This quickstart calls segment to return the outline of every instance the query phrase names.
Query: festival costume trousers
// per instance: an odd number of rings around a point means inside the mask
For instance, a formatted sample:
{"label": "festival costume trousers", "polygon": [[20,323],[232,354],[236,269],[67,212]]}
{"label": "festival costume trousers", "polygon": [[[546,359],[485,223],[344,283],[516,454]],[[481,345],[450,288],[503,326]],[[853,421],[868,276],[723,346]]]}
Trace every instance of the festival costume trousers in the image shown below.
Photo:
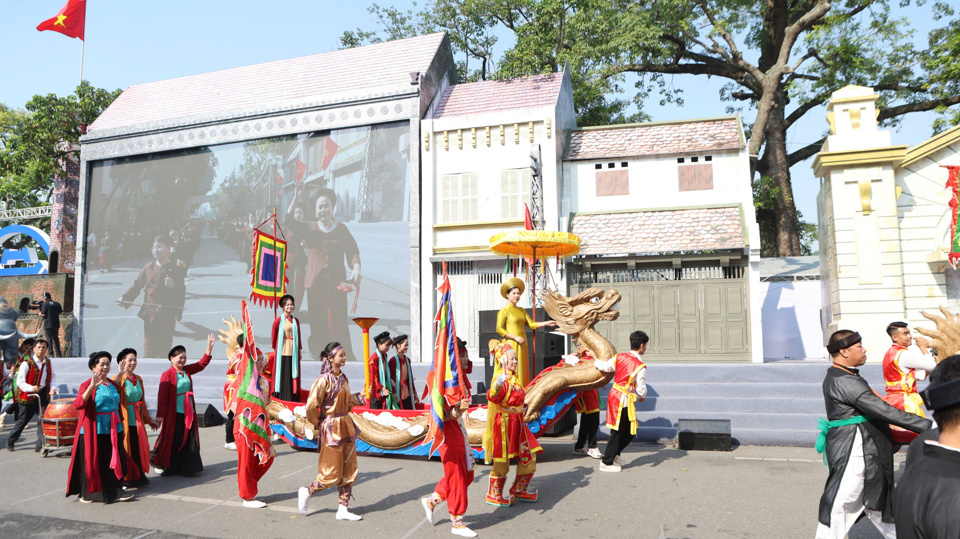
{"label": "festival costume trousers", "polygon": [[[12,430],[7,437],[7,442],[8,446],[12,446],[19,438],[22,432],[29,423],[40,411],[41,406],[46,407],[49,403],[49,392],[45,390],[40,392],[40,405],[34,396],[31,396],[31,402],[26,404],[20,403],[17,408],[16,422]],[[37,448],[41,447],[43,442],[43,431],[38,429]]]}
{"label": "festival costume trousers", "polygon": [[[431,497],[431,502],[435,505],[441,501],[446,500],[449,513],[453,516],[460,516],[466,512],[468,505],[467,489],[474,479],[475,473],[468,460],[473,458],[472,449],[468,458],[467,449],[458,420],[448,420],[444,425],[444,443],[440,446],[439,451],[444,470],[444,475],[433,490],[437,498]],[[455,423],[448,429],[447,423]]]}
{"label": "festival costume trousers", "polygon": [[578,438],[574,448],[581,449],[585,446],[589,448],[598,448],[597,436],[600,420],[600,414],[598,410],[597,412],[585,413],[580,414],[580,422]]}
{"label": "festival costume trousers", "polygon": [[261,466],[257,465],[256,458],[252,451],[245,447],[241,447],[238,443],[238,455],[237,476],[239,496],[244,500],[252,500],[258,495],[258,482],[269,469],[269,466]]}
{"label": "festival costume trousers", "polygon": [[619,456],[623,450],[627,447],[634,437],[631,433],[631,422],[628,413],[622,413],[617,430],[611,430],[611,436],[606,446],[602,461],[607,466],[613,465],[615,457]]}
{"label": "festival costume trousers", "polygon": [[864,459],[862,438],[859,429],[857,429],[847,464],[831,510],[829,527],[819,522],[816,535],[816,539],[844,539],[863,511],[886,539],[894,539],[896,535],[895,524],[883,522],[881,512],[865,508],[863,500],[865,463]]}

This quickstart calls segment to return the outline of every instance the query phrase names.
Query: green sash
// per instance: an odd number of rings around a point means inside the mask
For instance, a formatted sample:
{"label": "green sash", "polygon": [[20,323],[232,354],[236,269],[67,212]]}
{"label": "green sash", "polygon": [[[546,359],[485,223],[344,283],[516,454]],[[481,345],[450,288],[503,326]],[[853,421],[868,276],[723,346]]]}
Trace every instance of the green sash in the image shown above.
{"label": "green sash", "polygon": [[[824,418],[818,418],[817,426],[820,431],[815,446],[818,454],[823,454],[825,450],[828,430],[832,428],[869,422],[870,418],[864,415],[859,415],[850,418],[839,420],[829,421]],[[825,453],[823,456],[824,465],[829,469]]]}

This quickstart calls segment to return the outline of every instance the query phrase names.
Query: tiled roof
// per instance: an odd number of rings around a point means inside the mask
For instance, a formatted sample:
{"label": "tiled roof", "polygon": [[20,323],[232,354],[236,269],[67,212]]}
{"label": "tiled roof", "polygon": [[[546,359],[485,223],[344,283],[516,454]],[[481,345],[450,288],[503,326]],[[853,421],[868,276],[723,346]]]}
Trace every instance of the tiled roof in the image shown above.
{"label": "tiled roof", "polygon": [[744,248],[746,244],[743,234],[739,207],[712,208],[591,214],[575,214],[572,221],[572,231],[581,238],[580,255],[626,255],[638,253],[652,253]]}
{"label": "tiled roof", "polygon": [[312,98],[328,94],[410,83],[410,72],[427,72],[446,34],[437,33],[407,39],[291,59],[277,61],[143,84],[128,87],[90,127],[91,131],[116,128],[149,122],[256,107],[278,102]]}
{"label": "tiled roof", "polygon": [[739,149],[743,148],[739,120],[735,117],[672,123],[661,123],[626,125],[621,127],[598,128],[577,130],[572,132],[570,144],[565,159],[572,160],[600,159],[655,155],[693,153],[709,151]]}
{"label": "tiled roof", "polygon": [[494,112],[502,110],[532,108],[556,105],[563,78],[563,72],[521,77],[505,80],[492,80],[452,85],[445,92],[436,111],[435,118]]}

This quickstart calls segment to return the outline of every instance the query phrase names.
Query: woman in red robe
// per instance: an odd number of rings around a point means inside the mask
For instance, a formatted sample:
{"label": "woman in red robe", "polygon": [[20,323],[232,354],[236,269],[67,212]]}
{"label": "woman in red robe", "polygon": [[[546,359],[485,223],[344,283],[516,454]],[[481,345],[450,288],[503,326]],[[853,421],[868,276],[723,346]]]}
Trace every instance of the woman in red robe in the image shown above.
{"label": "woman in red robe", "polygon": [[127,474],[123,478],[125,487],[132,488],[145,486],[150,483],[146,476],[150,466],[149,447],[147,439],[146,426],[148,425],[155,431],[160,425],[152,418],[147,408],[145,397],[145,388],[142,378],[134,373],[137,365],[137,351],[131,348],[126,348],[117,355],[120,372],[114,379],[120,388],[120,413],[124,427],[122,444],[129,458]]}
{"label": "woman in red robe", "polygon": [[[486,503],[497,506],[510,506],[515,499],[526,502],[537,502],[538,496],[536,492],[528,492],[529,483],[536,470],[536,453],[543,450],[523,419],[525,408],[524,402],[525,392],[517,372],[518,362],[516,353],[510,344],[504,342],[495,347],[496,358],[504,370],[492,382],[492,388],[487,392],[488,404],[487,426],[483,438],[483,445],[486,464],[493,463]],[[510,462],[514,457],[518,461],[515,481],[509,492],[510,498],[503,498],[502,493],[508,475]]]}
{"label": "woman in red robe", "polygon": [[153,464],[162,476],[180,475],[193,476],[202,472],[203,468],[200,452],[198,430],[191,375],[201,371],[210,363],[215,338],[213,333],[208,335],[206,352],[199,362],[187,365],[186,351],[183,346],[177,345],[169,352],[168,357],[172,367],[162,374],[159,387],[157,417],[161,424],[161,433],[156,442]]}
{"label": "woman in red robe", "polygon": [[72,456],[68,474],[67,496],[77,494],[81,502],[100,501],[106,503],[131,500],[133,496],[122,491],[121,481],[126,472],[127,456],[119,437],[123,435],[123,426],[119,416],[120,386],[108,378],[112,357],[109,352],[102,351],[91,353],[88,364],[94,376],[82,383],[73,404],[79,412],[80,430],[74,440]]}

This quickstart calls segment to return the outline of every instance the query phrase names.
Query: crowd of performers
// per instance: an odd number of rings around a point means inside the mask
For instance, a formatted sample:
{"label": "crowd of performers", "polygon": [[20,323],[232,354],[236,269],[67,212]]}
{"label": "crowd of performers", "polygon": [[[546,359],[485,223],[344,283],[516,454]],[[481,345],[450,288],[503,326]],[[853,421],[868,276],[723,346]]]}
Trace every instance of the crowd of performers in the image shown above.
{"label": "crowd of performers", "polygon": [[[210,333],[202,359],[191,363],[183,346],[175,346],[167,353],[170,366],[160,377],[156,418],[147,411],[145,382],[137,373],[137,351],[128,347],[115,356],[104,350],[90,354],[88,364],[92,376],[81,384],[72,405],[80,412],[65,493],[84,503],[96,502],[111,503],[133,499],[135,491],[148,485],[150,469],[161,476],[195,476],[203,472],[192,376],[209,366],[216,337]],[[244,507],[259,508],[267,504],[256,499],[258,482],[269,469],[275,455],[265,421],[260,438],[245,435],[257,420],[248,416],[239,393],[254,392],[265,406],[272,396],[295,402],[299,392],[299,326],[292,314],[293,298],[287,296],[281,301],[284,311],[272,327],[273,362],[256,349],[255,374],[247,371],[243,333],[236,338],[240,351],[229,361],[223,408],[228,412],[227,447],[238,452],[237,488]],[[307,515],[310,496],[322,490],[337,487],[338,520],[359,520],[363,517],[348,510],[357,473],[356,440],[360,429],[349,416],[354,407],[366,404],[363,394],[353,392],[342,369],[347,359],[343,345],[330,341],[323,350],[321,372],[306,394],[306,419],[319,434],[318,472],[314,481],[298,490],[298,508]],[[538,494],[530,485],[536,471],[536,454],[543,450],[523,419],[525,409],[517,349],[504,339],[494,350],[498,373],[486,394],[488,402],[487,424],[482,443],[487,464],[492,464],[485,502],[495,506],[537,502]],[[474,479],[474,453],[469,444],[464,418],[472,398],[472,387],[467,381],[457,393],[443,397],[442,443],[438,449],[444,471],[432,494],[420,501],[431,524],[436,506],[446,501],[454,535],[476,537],[463,521],[468,505],[467,489]],[[600,469],[619,472],[619,453],[632,438],[638,426],[632,403],[645,396],[643,354],[648,337],[641,331],[631,335],[632,351],[595,364],[599,369],[615,373],[607,422],[615,432]],[[14,389],[19,419],[7,442],[12,451],[21,431],[57,391],[45,340],[25,341],[24,353],[17,365],[18,379]],[[377,336],[377,375],[381,408],[413,407],[418,401],[407,355],[407,336],[392,338],[385,332]],[[459,339],[458,367],[464,372],[471,370],[465,343]],[[596,396],[586,396],[587,413],[599,414]],[[587,440],[596,451],[596,425],[588,426]],[[152,451],[147,440],[147,428],[160,431]],[[505,490],[511,461],[516,462],[515,481]],[[117,359],[118,373],[110,377],[113,359]],[[582,360],[570,355],[565,361],[575,364]],[[433,383],[433,372],[426,379],[427,388]],[[38,432],[38,450],[44,433]],[[387,358],[391,346],[397,353]]]}
{"label": "crowd of performers", "polygon": [[[884,356],[882,366],[886,396],[878,395],[860,375],[859,369],[867,360],[860,333],[841,329],[830,336],[827,347],[833,362],[824,379],[823,390],[827,418],[820,421],[821,432],[816,444],[817,450],[823,453],[828,476],[819,505],[817,538],[844,538],[857,520],[865,515],[886,538],[960,538],[960,514],[955,510],[960,504],[960,354],[944,358],[938,363],[930,353],[925,338],[914,341],[906,322],[893,322],[886,329],[893,343]],[[903,474],[895,489],[893,455],[898,448],[894,434],[898,428],[920,434],[909,445]],[[929,373],[930,383],[927,389],[918,393],[916,380],[926,378]],[[932,411],[936,426],[925,416],[923,406]]]}

